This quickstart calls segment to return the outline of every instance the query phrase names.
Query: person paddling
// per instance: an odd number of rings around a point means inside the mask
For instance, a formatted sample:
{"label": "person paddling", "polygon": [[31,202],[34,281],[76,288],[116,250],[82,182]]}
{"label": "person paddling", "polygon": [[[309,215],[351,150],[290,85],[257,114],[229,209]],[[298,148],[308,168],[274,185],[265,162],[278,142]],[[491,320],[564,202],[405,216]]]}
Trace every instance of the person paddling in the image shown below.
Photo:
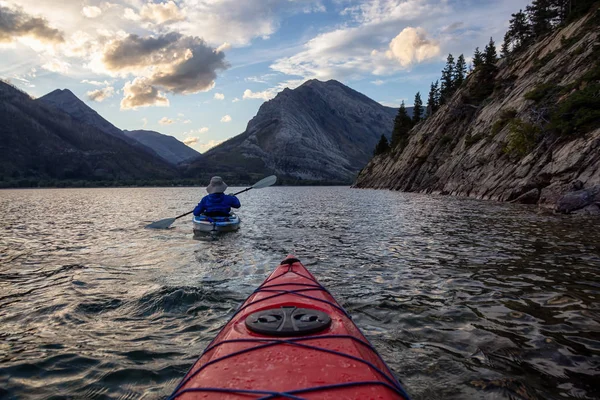
{"label": "person paddling", "polygon": [[203,197],[192,213],[196,216],[203,214],[210,217],[223,216],[229,216],[232,207],[237,209],[241,207],[239,199],[234,195],[225,195],[224,192],[228,187],[225,183],[222,178],[218,176],[211,177],[211,179],[209,184],[206,189],[209,194]]}

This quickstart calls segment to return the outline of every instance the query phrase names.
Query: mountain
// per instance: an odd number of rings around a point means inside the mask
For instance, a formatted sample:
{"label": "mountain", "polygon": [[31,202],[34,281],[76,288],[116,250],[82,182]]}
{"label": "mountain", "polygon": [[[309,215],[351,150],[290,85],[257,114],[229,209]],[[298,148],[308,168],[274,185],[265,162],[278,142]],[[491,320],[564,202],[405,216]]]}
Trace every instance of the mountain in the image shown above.
{"label": "mountain", "polygon": [[[375,157],[362,171],[355,183],[355,187],[391,189],[415,192],[448,194],[494,200],[536,204],[553,207],[556,211],[567,212],[588,207],[586,212],[600,213],[600,82],[600,32],[597,28],[600,14],[595,6],[589,14],[568,24],[563,24],[537,42],[500,60],[490,70],[492,75],[485,75],[486,69],[476,69],[451,99],[434,114],[411,131],[404,146],[398,146],[391,151]],[[484,76],[490,76],[492,81],[482,84]],[[481,95],[487,85],[489,92]]]}
{"label": "mountain", "polygon": [[184,162],[201,157],[200,153],[171,136],[162,134],[154,131],[144,130],[136,130],[130,131],[124,130],[123,133],[128,137],[137,141],[151,149],[162,158],[170,163],[175,165]]}
{"label": "mountain", "polygon": [[310,80],[294,90],[285,89],[273,99],[264,103],[256,115],[248,124],[245,132],[204,153],[204,159],[190,163],[186,175],[197,176],[208,169],[227,175],[255,173],[259,174],[274,173],[289,181],[302,180],[350,183],[362,167],[368,162],[381,135],[390,136],[397,110],[380,104],[360,93],[334,80],[326,81]]}
{"label": "mountain", "polygon": [[136,142],[129,138],[119,129],[99,115],[96,111],[89,107],[68,89],[57,89],[35,100],[55,107],[65,112],[71,116],[76,120],[96,128],[101,131],[126,141],[131,144]]}
{"label": "mountain", "polygon": [[115,135],[108,134],[96,127],[86,124],[46,102],[34,100],[25,93],[0,80],[0,171],[0,182],[7,186],[21,179],[40,180],[110,180],[151,179],[168,179],[178,177],[178,172],[173,167],[161,159],[128,143]]}

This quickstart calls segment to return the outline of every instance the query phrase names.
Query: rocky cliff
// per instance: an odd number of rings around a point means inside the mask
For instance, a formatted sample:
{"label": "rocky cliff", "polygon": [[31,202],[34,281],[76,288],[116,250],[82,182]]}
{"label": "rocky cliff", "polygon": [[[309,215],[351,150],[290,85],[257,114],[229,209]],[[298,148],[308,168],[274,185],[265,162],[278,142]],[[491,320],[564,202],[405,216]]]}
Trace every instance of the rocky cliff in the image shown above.
{"label": "rocky cliff", "polygon": [[600,212],[600,77],[599,13],[595,10],[584,17],[555,31],[525,50],[498,62],[493,93],[484,99],[474,99],[478,84],[477,71],[471,74],[447,104],[411,131],[407,143],[372,159],[359,175],[354,187],[389,189],[417,192],[446,194],[504,201],[513,201],[551,206],[562,213],[580,209],[595,213]]}
{"label": "rocky cliff", "polygon": [[187,174],[196,174],[208,165],[224,165],[231,171],[263,173],[274,173],[280,176],[312,181],[351,182],[361,168],[370,158],[374,148],[383,133],[389,137],[392,130],[396,109],[383,106],[364,95],[334,80],[325,82],[310,80],[294,90],[285,89],[273,99],[264,103],[254,118],[248,123],[246,131],[204,154],[204,160],[191,164]]}

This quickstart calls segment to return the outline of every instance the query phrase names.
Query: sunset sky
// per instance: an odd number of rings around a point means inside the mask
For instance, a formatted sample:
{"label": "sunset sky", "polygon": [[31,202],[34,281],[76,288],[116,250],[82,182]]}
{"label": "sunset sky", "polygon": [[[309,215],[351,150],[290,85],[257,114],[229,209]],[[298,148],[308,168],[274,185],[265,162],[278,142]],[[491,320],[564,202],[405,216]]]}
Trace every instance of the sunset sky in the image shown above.
{"label": "sunset sky", "polygon": [[0,76],[37,98],[57,88],[68,88],[120,129],[148,129],[175,136],[201,152],[243,131],[262,103],[286,87],[295,88],[307,79],[336,79],[385,105],[398,106],[403,99],[409,106],[418,90],[425,100],[431,82],[438,79],[448,53],[464,53],[469,61],[476,46],[483,48],[492,35],[499,48],[511,14],[526,6],[527,0],[189,0],[150,2],[146,0],[1,0],[0,5]]}

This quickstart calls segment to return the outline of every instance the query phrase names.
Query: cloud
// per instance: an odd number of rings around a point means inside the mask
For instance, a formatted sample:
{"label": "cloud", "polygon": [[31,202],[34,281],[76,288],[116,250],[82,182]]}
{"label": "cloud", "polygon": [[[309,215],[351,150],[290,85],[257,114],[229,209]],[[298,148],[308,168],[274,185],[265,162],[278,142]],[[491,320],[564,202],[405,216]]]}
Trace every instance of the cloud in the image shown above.
{"label": "cloud", "polygon": [[228,50],[232,47],[230,43],[226,42],[224,42],[224,43],[217,47],[216,51],[219,52],[223,52]]}
{"label": "cloud", "polygon": [[49,71],[57,73],[64,74],[68,72],[71,66],[68,62],[56,59],[53,59],[41,65],[41,69],[42,68]]}
{"label": "cloud", "polygon": [[123,15],[124,18],[131,21],[139,21],[141,20],[141,16],[135,12],[136,11],[131,8],[126,8]]}
{"label": "cloud", "polygon": [[142,118],[143,128],[147,128],[146,127],[148,123],[148,122],[147,118],[143,117],[145,118]]}
{"label": "cloud", "polygon": [[220,93],[215,93],[214,95],[214,99],[219,100],[224,100],[225,97],[224,94]]}
{"label": "cloud", "polygon": [[309,79],[315,78],[323,80],[332,79],[361,79],[366,75],[390,75],[408,67],[400,65],[397,60],[386,57],[385,53],[391,40],[398,35],[399,29],[408,25],[421,26],[426,23],[437,28],[440,21],[445,15],[455,15],[458,10],[453,10],[450,2],[427,0],[360,0],[346,1],[342,0],[337,4],[350,5],[340,13],[351,21],[330,31],[321,33],[306,42],[303,46],[302,50],[291,56],[279,58],[269,66],[272,70],[289,75],[299,76]]}
{"label": "cloud", "polygon": [[160,125],[169,125],[174,123],[174,121],[173,120],[166,117],[163,117],[158,121]]}
{"label": "cloud", "polygon": [[183,140],[183,143],[191,147],[192,146],[198,142],[199,138],[197,137],[188,137]]}
{"label": "cloud", "polygon": [[190,124],[192,121],[188,119],[181,122],[184,124]]}
{"label": "cloud", "polygon": [[246,89],[243,94],[243,99],[261,99],[266,101],[271,99],[275,97],[276,93],[274,90],[267,90],[259,92],[253,92],[249,89]]}
{"label": "cloud", "polygon": [[397,101],[379,101],[380,104],[387,107],[398,108],[400,107],[401,101],[404,99],[401,99]]}
{"label": "cloud", "polygon": [[86,18],[90,18],[91,19],[99,17],[102,13],[102,9],[96,6],[87,6],[82,9],[82,13]]}
{"label": "cloud", "polygon": [[221,118],[221,122],[227,123],[231,121],[232,119],[230,115],[226,115]]}
{"label": "cloud", "polygon": [[85,79],[81,81],[80,82],[80,83],[91,84],[89,85],[100,86],[105,86],[110,85],[110,82],[106,81],[108,80],[103,81],[89,80]]}
{"label": "cloud", "polygon": [[26,13],[20,8],[11,9],[0,2],[0,43],[9,43],[20,37],[29,37],[41,42],[56,44],[64,42],[63,33],[57,29],[50,27],[48,22],[45,18],[35,17]]}
{"label": "cloud", "polygon": [[358,26],[360,27],[344,28],[321,34],[310,40],[304,46],[304,50],[292,56],[278,59],[269,67],[274,70],[289,75],[301,76],[307,79],[358,79],[366,75],[388,75],[409,67],[415,63],[428,60],[439,54],[440,48],[439,44],[433,40],[427,38],[426,33],[423,29],[409,27],[404,29],[389,43],[387,51],[383,49],[378,50],[381,46],[381,28],[372,26]]}
{"label": "cloud", "polygon": [[89,91],[86,93],[89,99],[93,101],[100,102],[101,102],[106,99],[112,97],[115,93],[114,87],[109,86],[104,88],[91,91]]}
{"label": "cloud", "polygon": [[184,20],[185,16],[174,1],[169,1],[164,3],[148,3],[142,6],[140,13],[141,19],[147,21],[159,24],[171,23]]}
{"label": "cloud", "polygon": [[149,82],[147,78],[135,78],[132,82],[130,81],[126,82],[123,88],[124,97],[120,103],[121,110],[136,109],[139,107],[156,106],[169,106],[169,100],[153,86]]}
{"label": "cloud", "polygon": [[189,94],[212,89],[219,70],[225,70],[228,66],[224,59],[224,53],[217,52],[205,43],[201,38],[186,36],[173,32],[163,35],[143,37],[132,34],[120,39],[113,40],[105,47],[102,59],[103,66],[110,72],[123,74],[134,73],[146,77],[149,85],[161,87],[164,91],[181,94]]}
{"label": "cloud", "polygon": [[371,81],[372,84],[379,86],[385,83],[383,80],[377,79],[379,80]]}
{"label": "cloud", "polygon": [[286,88],[293,89],[299,86],[306,81],[303,79],[296,79],[294,80],[289,80],[279,83],[275,86],[260,92],[254,92],[250,89],[246,89],[243,94],[243,99],[261,99],[267,101],[275,97],[281,91]]}
{"label": "cloud", "polygon": [[410,21],[424,17],[431,18],[442,13],[448,13],[452,11],[447,1],[407,0],[400,1],[396,0],[364,0],[359,4],[348,7],[342,11],[342,15],[348,15],[356,22],[366,25],[378,25]]}
{"label": "cloud", "polygon": [[239,102],[240,100],[240,99],[236,97],[236,98],[233,99],[232,102],[233,103]]}
{"label": "cloud", "polygon": [[298,13],[317,12],[324,11],[321,0],[282,1],[268,0],[179,0],[180,7],[186,11],[186,20],[175,24],[179,31],[189,35],[196,35],[204,38],[209,42],[216,45],[226,42],[236,46],[246,46],[255,38],[267,39],[279,29],[280,21],[284,18]]}
{"label": "cloud", "polygon": [[442,32],[446,33],[453,32],[460,29],[464,27],[464,23],[462,22],[455,22],[451,24],[443,29]]}
{"label": "cloud", "polygon": [[421,62],[435,57],[440,54],[440,47],[438,43],[427,38],[426,32],[421,28],[406,27],[389,43],[389,50],[385,53],[388,58],[397,60],[402,67],[407,67],[416,62]]}
{"label": "cloud", "polygon": [[209,128],[207,127],[203,127],[198,130],[199,132],[199,133],[203,134],[201,133],[205,133],[209,131]]}
{"label": "cloud", "polygon": [[223,140],[210,140],[210,141],[202,143],[198,146],[201,153],[203,153],[214,147],[218,146],[219,144],[223,143]]}

